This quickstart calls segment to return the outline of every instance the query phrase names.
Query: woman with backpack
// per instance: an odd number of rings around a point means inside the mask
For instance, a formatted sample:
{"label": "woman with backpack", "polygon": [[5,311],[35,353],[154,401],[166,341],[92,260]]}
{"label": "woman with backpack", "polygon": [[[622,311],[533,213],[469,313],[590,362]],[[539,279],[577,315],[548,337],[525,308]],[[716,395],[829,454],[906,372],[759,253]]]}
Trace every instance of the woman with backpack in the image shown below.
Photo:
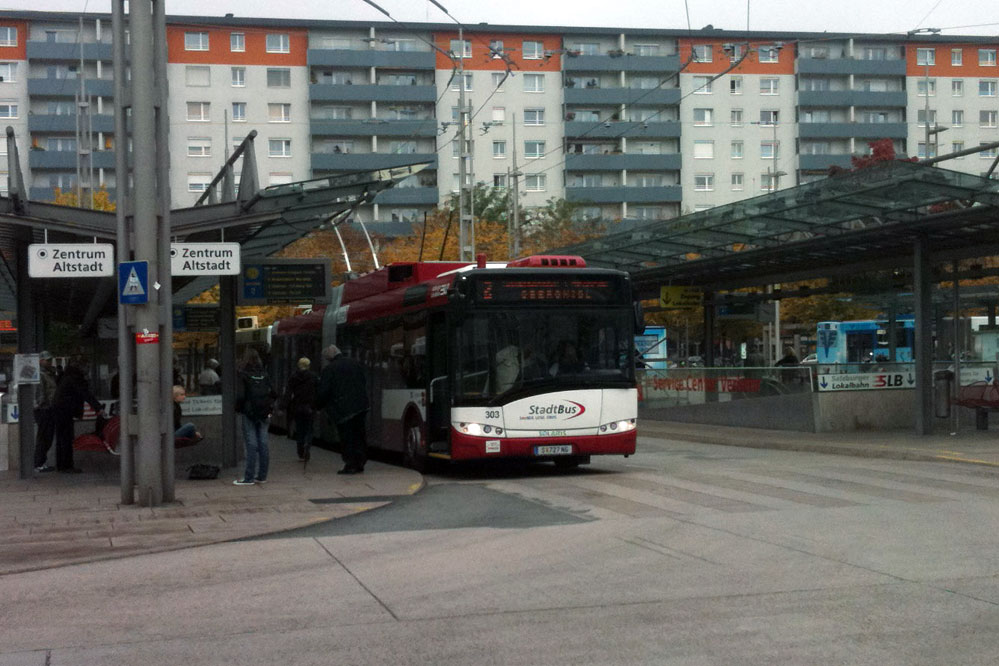
{"label": "woman with backpack", "polygon": [[241,363],[237,385],[236,408],[242,415],[243,432],[246,452],[246,465],[243,477],[234,481],[234,485],[249,485],[266,483],[269,463],[268,434],[269,421],[277,395],[272,386],[271,381],[263,367],[260,356],[256,349],[248,348],[245,352]]}

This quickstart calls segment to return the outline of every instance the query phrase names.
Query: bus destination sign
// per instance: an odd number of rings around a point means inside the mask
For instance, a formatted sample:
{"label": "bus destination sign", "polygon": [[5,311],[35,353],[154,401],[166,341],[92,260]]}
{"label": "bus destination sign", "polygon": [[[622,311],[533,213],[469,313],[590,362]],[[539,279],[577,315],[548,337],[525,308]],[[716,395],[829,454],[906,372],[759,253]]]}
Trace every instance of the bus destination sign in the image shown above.
{"label": "bus destination sign", "polygon": [[331,295],[330,286],[330,265],[328,260],[302,259],[268,259],[245,264],[240,274],[239,304],[244,305],[329,303]]}
{"label": "bus destination sign", "polygon": [[575,278],[525,278],[509,276],[477,280],[476,297],[479,302],[489,303],[542,302],[548,303],[597,304],[615,303],[620,301],[620,289],[617,281],[605,279]]}

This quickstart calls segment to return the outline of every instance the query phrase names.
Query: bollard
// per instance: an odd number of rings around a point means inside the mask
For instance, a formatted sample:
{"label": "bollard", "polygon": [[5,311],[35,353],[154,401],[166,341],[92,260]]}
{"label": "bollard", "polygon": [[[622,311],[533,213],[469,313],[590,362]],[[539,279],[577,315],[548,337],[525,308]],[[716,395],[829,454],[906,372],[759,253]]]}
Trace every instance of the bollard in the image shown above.
{"label": "bollard", "polygon": [[980,430],[987,431],[989,428],[988,424],[989,418],[989,410],[985,408],[976,408],[976,430]]}
{"label": "bollard", "polygon": [[949,418],[951,414],[951,397],[954,373],[949,370],[939,370],[934,373],[934,413],[937,418]]}

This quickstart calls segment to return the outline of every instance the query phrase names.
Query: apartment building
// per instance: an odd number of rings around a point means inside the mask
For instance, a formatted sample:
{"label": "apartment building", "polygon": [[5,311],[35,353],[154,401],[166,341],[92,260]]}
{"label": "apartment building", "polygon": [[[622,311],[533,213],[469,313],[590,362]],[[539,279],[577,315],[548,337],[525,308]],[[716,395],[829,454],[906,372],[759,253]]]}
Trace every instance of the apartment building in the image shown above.
{"label": "apartment building", "polygon": [[[169,17],[168,63],[172,200],[175,206],[193,205],[233,148],[253,129],[258,133],[255,152],[262,186],[423,161],[430,167],[381,195],[355,215],[368,222],[412,222],[458,191],[462,97],[468,110],[468,180],[506,191],[518,173],[521,206],[532,208],[559,197],[579,204],[580,217],[605,219],[665,219],[825,177],[831,167],[850,168],[851,156],[868,152],[868,142],[888,137],[899,155],[921,156],[952,152],[999,140],[999,38],[817,34],[530,26],[470,25],[460,38],[454,24],[413,24],[235,18]],[[51,199],[54,188],[76,188],[80,163],[91,167],[94,183],[115,190],[110,17],[51,12],[0,13],[0,118],[15,129],[32,198]],[[944,164],[979,176],[989,170],[997,152],[988,150]],[[85,117],[86,133],[77,131],[78,117]]]}

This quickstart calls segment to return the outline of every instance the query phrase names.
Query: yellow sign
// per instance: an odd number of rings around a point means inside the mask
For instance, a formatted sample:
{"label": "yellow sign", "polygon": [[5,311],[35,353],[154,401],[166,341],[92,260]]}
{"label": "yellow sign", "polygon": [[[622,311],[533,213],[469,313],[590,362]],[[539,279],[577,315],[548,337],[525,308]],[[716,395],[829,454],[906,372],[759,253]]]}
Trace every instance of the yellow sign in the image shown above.
{"label": "yellow sign", "polygon": [[702,306],[703,302],[703,293],[699,288],[695,287],[677,286],[662,286],[660,296],[660,306],[667,309],[694,309]]}

